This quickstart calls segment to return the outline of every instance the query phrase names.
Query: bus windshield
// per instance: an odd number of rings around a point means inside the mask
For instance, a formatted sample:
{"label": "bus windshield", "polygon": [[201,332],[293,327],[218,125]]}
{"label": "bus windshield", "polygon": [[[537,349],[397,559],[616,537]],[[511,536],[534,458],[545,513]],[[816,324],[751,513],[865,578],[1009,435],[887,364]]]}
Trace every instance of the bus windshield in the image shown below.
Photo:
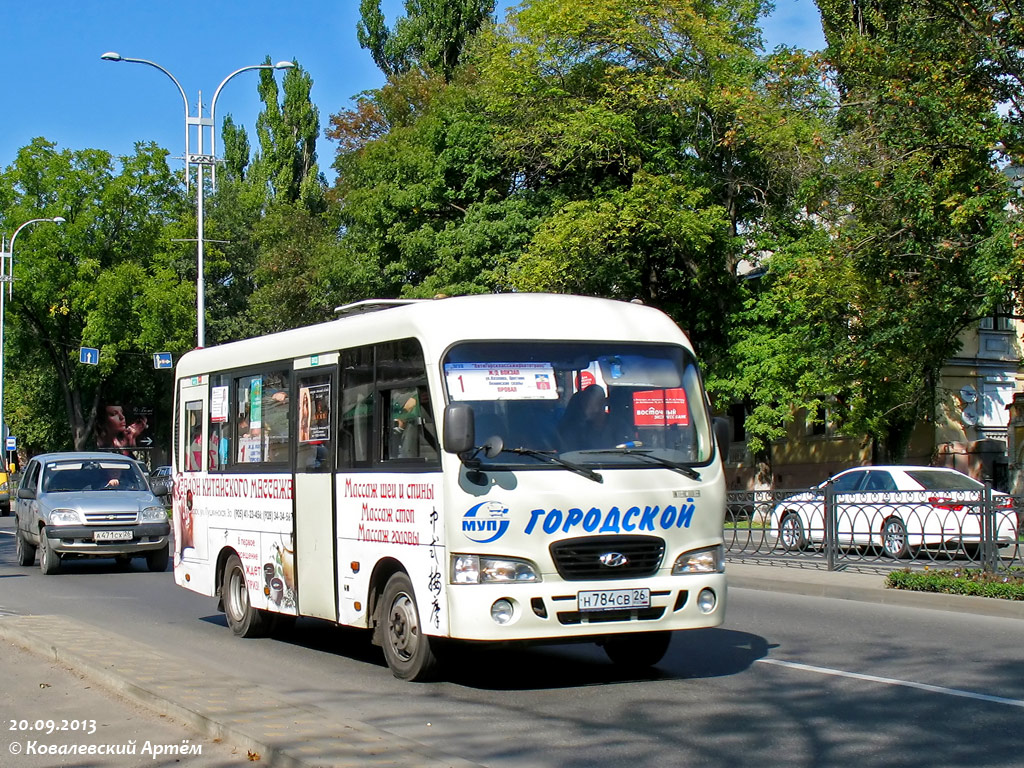
{"label": "bus windshield", "polygon": [[477,457],[482,465],[551,468],[545,457],[556,457],[578,464],[603,467],[686,466],[709,462],[712,456],[711,434],[700,377],[693,356],[682,346],[601,341],[520,342],[466,342],[453,347],[444,358],[443,371],[449,401],[465,401],[473,407],[477,446],[492,437],[499,437],[505,450],[489,459],[481,453]]}

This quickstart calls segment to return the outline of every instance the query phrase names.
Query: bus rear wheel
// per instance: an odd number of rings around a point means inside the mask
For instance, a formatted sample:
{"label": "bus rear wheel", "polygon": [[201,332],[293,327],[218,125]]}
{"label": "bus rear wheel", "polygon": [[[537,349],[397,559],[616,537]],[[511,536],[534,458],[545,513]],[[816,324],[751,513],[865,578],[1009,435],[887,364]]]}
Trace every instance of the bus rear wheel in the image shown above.
{"label": "bus rear wheel", "polygon": [[406,573],[398,572],[391,576],[387,582],[381,599],[380,620],[383,630],[380,634],[386,661],[394,676],[400,679],[411,681],[425,681],[435,677],[440,666],[431,646],[431,639],[422,632],[418,609],[412,584]]}
{"label": "bus rear wheel", "polygon": [[261,637],[268,633],[270,623],[265,613],[251,605],[244,571],[240,559],[236,554],[232,554],[226,562],[221,583],[221,597],[227,622],[235,635],[246,638]]}

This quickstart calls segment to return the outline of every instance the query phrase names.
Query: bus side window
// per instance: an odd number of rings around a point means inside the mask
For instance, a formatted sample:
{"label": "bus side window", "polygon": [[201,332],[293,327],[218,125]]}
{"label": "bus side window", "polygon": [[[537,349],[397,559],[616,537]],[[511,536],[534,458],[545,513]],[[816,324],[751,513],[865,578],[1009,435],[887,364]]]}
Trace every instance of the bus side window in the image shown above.
{"label": "bus side window", "polygon": [[341,385],[338,450],[340,468],[368,466],[372,456],[370,448],[373,434],[373,387],[374,369],[373,346],[343,350],[341,357]]}
{"label": "bus side window", "polygon": [[436,463],[438,459],[437,441],[426,378],[426,367],[420,343],[414,337],[376,345],[376,385],[380,392],[379,407],[384,409],[380,415],[380,441],[378,457],[382,461],[414,461]]}
{"label": "bus side window", "polygon": [[389,431],[386,437],[384,459],[415,459],[436,461],[438,457],[438,446],[436,432],[429,401],[429,392],[426,385],[419,385],[415,387],[395,389],[389,393],[390,411],[391,416]]}

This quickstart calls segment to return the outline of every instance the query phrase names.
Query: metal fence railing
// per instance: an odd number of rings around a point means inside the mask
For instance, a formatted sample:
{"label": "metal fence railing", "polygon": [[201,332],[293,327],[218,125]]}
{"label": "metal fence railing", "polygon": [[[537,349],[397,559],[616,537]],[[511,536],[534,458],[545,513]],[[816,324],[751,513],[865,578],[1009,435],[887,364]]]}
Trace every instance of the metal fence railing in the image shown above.
{"label": "metal fence railing", "polygon": [[822,488],[788,491],[749,491],[728,493],[725,533],[726,552],[731,558],[758,557],[811,559],[825,562],[830,570],[849,563],[896,564],[909,562],[943,564],[960,563],[990,570],[1024,564],[1024,530],[1021,500],[986,488],[980,491],[904,491],[836,493],[830,484]]}

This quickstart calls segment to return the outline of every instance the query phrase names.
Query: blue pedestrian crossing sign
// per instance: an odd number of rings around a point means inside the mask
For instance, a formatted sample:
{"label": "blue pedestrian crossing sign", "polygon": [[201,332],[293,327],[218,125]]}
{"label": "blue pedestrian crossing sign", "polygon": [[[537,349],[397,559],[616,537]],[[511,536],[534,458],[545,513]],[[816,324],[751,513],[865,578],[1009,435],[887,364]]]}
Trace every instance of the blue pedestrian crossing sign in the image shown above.
{"label": "blue pedestrian crossing sign", "polygon": [[153,353],[153,365],[155,369],[171,369],[173,365],[172,353]]}
{"label": "blue pedestrian crossing sign", "polygon": [[90,365],[98,365],[99,359],[99,349],[83,347],[80,350],[80,363]]}

